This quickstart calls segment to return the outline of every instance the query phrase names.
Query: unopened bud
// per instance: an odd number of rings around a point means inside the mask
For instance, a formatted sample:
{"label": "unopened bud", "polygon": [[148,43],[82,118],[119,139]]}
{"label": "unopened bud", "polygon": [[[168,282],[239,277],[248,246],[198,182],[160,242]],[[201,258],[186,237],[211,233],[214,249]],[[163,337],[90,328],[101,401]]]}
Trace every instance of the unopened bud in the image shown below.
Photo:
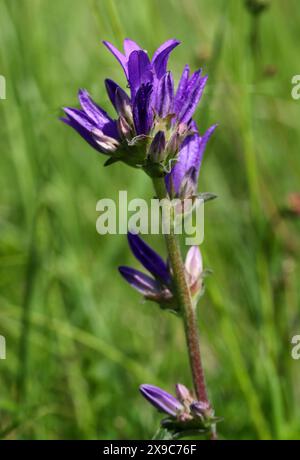
{"label": "unopened bud", "polygon": [[185,174],[182,181],[180,185],[179,193],[178,194],[180,199],[191,197],[195,194],[197,186],[197,171],[195,167],[191,167]]}
{"label": "unopened bud", "polygon": [[185,267],[187,279],[192,296],[197,296],[201,294],[202,288],[202,281],[203,265],[202,258],[200,250],[198,246],[192,246],[189,250],[186,257],[185,262]]}
{"label": "unopened bud", "polygon": [[155,136],[150,146],[148,154],[149,159],[153,161],[154,163],[158,163],[162,161],[164,157],[165,153],[165,135],[163,131],[159,131]]}
{"label": "unopened bud", "polygon": [[190,405],[190,407],[191,411],[194,416],[202,418],[207,416],[210,415],[210,410],[211,412],[210,406],[208,402],[196,401]]}
{"label": "unopened bud", "polygon": [[128,141],[131,139],[132,135],[132,131],[131,127],[127,121],[123,116],[120,116],[118,120],[117,121],[117,125],[119,133],[121,137],[127,139]]}
{"label": "unopened bud", "polygon": [[130,99],[126,93],[120,88],[116,88],[115,99],[115,103],[116,109],[120,116],[121,116],[130,124],[134,123],[131,121],[133,120],[131,104]]}
{"label": "unopened bud", "polygon": [[186,386],[182,384],[178,383],[175,388],[176,388],[176,395],[177,397],[182,403],[187,402],[191,399],[192,399],[190,392]]}
{"label": "unopened bud", "polygon": [[203,265],[202,258],[200,250],[198,246],[192,246],[189,250],[186,257],[185,262],[185,267],[186,271],[189,275],[192,281],[196,281],[201,275],[203,270]]}
{"label": "unopened bud", "polygon": [[167,144],[166,149],[167,153],[175,156],[175,153],[176,155],[178,151],[181,143],[181,137],[179,133],[178,132],[174,132],[171,136]]}

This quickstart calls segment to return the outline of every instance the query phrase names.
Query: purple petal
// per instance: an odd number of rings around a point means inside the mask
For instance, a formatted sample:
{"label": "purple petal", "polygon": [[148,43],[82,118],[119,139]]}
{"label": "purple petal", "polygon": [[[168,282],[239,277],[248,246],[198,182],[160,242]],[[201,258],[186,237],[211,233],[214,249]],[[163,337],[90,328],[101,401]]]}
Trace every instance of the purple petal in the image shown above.
{"label": "purple petal", "polygon": [[116,151],[119,147],[120,146],[119,141],[115,138],[107,135],[100,129],[96,128],[92,133],[94,139],[97,144],[101,149],[103,151],[107,153],[111,154]]}
{"label": "purple petal", "polygon": [[95,124],[91,121],[84,111],[79,109],[68,107],[64,107],[63,109],[66,114],[70,120],[72,120],[85,129],[89,131],[91,131],[95,128]]}
{"label": "purple petal", "polygon": [[117,88],[120,88],[120,86],[112,80],[109,79],[105,79],[105,84],[107,93],[111,102],[116,109],[115,103],[115,99],[116,93]]}
{"label": "purple petal", "polygon": [[101,129],[106,124],[112,121],[112,120],[105,111],[98,106],[92,99],[89,94],[85,89],[80,89],[78,93],[78,98],[81,106],[89,118],[93,121],[95,125]]}
{"label": "purple petal", "polygon": [[187,86],[189,81],[189,77],[190,69],[188,65],[186,65],[184,69],[178,84],[178,86],[175,97],[174,104],[174,109],[175,113],[179,113],[181,109],[185,99],[185,94]]}
{"label": "purple petal", "polygon": [[127,105],[131,105],[130,99],[126,92],[117,84],[113,81],[109,79],[106,79],[105,82],[107,92],[110,99],[118,114],[120,113],[119,108],[120,110],[120,100],[122,100],[123,101],[122,106]]}
{"label": "purple petal", "polygon": [[137,51],[141,50],[140,46],[134,41],[128,38],[126,38],[123,43],[124,50],[126,57],[130,57],[129,56],[133,51]]}
{"label": "purple petal", "polygon": [[174,39],[170,39],[161,45],[155,52],[152,58],[152,64],[157,77],[159,79],[166,73],[167,65],[168,60],[170,52],[177,46],[180,44],[180,41]]}
{"label": "purple petal", "polygon": [[190,406],[191,411],[197,416],[202,417],[210,408],[210,406],[208,402],[198,401],[194,401]]}
{"label": "purple petal", "polygon": [[194,167],[196,167],[199,176],[199,172],[204,152],[208,141],[218,125],[216,124],[215,124],[210,127],[207,130],[204,134],[200,139],[200,146],[198,154],[197,154],[192,162]]}
{"label": "purple petal", "polygon": [[188,169],[185,173],[181,182],[179,192],[178,190],[178,195],[181,199],[188,198],[196,194],[197,192],[197,187],[198,173],[197,169],[193,166],[192,167]]}
{"label": "purple petal", "polygon": [[[69,117],[73,118],[80,123],[85,125],[87,129],[93,130],[96,128],[101,130],[106,135],[114,138],[119,139],[116,121],[112,120],[106,112],[94,102],[87,91],[81,88],[78,93],[79,101],[84,112],[76,109],[72,109],[68,108],[65,111]],[[81,121],[78,119],[81,118]],[[85,116],[84,118],[83,113]]]}
{"label": "purple petal", "polygon": [[62,119],[65,123],[72,127],[93,147],[99,151],[107,154],[107,150],[103,147],[107,140],[111,140],[114,144],[119,138],[119,137],[115,120],[110,120],[105,124],[101,126],[102,123],[98,125],[83,111],[75,108],[65,107],[64,110],[67,116],[67,119],[65,118]]}
{"label": "purple petal", "polygon": [[169,284],[170,280],[170,274],[167,266],[163,259],[151,248],[142,240],[139,236],[129,232],[128,235],[128,240],[130,248],[134,255],[141,263],[153,276],[161,281],[165,284]]}
{"label": "purple petal", "polygon": [[145,296],[154,295],[159,295],[161,291],[159,283],[152,278],[141,272],[132,268],[124,266],[119,267],[119,271],[125,279],[132,287]]}
{"label": "purple petal", "polygon": [[184,100],[181,108],[178,113],[178,119],[182,122],[187,123],[192,117],[201,97],[208,77],[201,77],[201,71],[196,71],[193,75],[190,80],[184,92],[183,91],[183,96]]}
{"label": "purple petal", "polygon": [[175,397],[163,390],[158,387],[152,385],[146,384],[140,385],[140,391],[143,396],[155,407],[159,410],[164,412],[170,416],[175,417],[179,411],[183,410],[183,406]]}
{"label": "purple petal", "polygon": [[128,79],[128,61],[131,54],[135,51],[142,51],[140,47],[137,43],[130,39],[126,38],[123,43],[123,44],[125,55],[120,52],[116,47],[109,42],[107,41],[103,41],[103,43],[116,58],[122,66],[126,76]]}
{"label": "purple petal", "polygon": [[133,115],[134,123],[137,135],[143,134],[147,135],[152,125],[153,117],[153,113],[152,108],[150,104],[151,95],[152,91],[152,85],[148,83],[147,85],[142,84],[137,93],[134,101],[133,108]]}
{"label": "purple petal", "polygon": [[131,92],[132,100],[134,98],[139,88],[144,84],[151,83],[153,80],[153,73],[151,64],[148,56],[146,52],[141,50],[137,51],[134,51],[130,54],[128,62],[128,80]]}
{"label": "purple petal", "polygon": [[196,157],[199,157],[200,147],[200,138],[198,134],[196,134],[187,137],[184,141],[178,154],[178,159],[171,171],[166,177],[166,183],[169,190],[169,181],[172,180],[174,191],[178,193],[182,182],[184,177],[186,173],[194,163]]}
{"label": "purple petal", "polygon": [[176,193],[179,191],[181,183],[186,173],[190,168],[194,167],[196,170],[196,179],[198,179],[199,172],[202,160],[206,145],[210,137],[214,131],[217,125],[212,125],[201,138],[198,134],[196,134],[189,136],[185,139],[178,155],[178,160],[172,170],[166,178],[166,183],[169,188],[170,184],[170,180],[172,176],[173,185]]}
{"label": "purple petal", "polygon": [[81,124],[74,119],[72,118],[61,118],[61,120],[69,126],[76,130],[81,137],[86,141],[95,149],[100,152],[105,153],[95,141],[94,137],[92,136],[91,131],[87,129]]}
{"label": "purple petal", "polygon": [[128,76],[127,59],[116,47],[109,42],[107,41],[103,41],[102,43],[107,47],[110,52],[114,55],[119,62],[123,68],[126,76]]}
{"label": "purple petal", "polygon": [[168,71],[160,80],[157,87],[155,97],[155,109],[159,116],[164,118],[173,111],[174,95],[174,84],[172,74]]}

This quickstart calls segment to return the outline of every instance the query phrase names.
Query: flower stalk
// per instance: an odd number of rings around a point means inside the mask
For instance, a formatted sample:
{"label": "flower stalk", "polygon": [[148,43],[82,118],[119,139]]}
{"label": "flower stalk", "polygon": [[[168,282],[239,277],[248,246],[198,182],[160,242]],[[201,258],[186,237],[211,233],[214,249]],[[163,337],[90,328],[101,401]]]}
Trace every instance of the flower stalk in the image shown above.
{"label": "flower stalk", "polygon": [[[203,368],[200,350],[200,345],[196,315],[196,311],[192,301],[189,288],[186,279],[185,270],[182,259],[178,238],[171,225],[170,233],[165,235],[166,244],[171,267],[173,274],[173,279],[174,289],[183,319],[190,364],[191,368],[195,392],[198,400],[207,404],[212,412],[208,398]],[[163,178],[153,178],[153,183],[157,196],[160,200],[167,197],[165,182]]]}

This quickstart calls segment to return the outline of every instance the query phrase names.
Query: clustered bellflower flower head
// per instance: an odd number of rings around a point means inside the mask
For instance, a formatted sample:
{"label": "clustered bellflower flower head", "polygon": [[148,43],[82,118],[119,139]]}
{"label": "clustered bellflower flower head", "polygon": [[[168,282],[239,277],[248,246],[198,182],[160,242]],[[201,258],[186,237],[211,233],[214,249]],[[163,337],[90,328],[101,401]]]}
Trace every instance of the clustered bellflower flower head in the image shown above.
{"label": "clustered bellflower flower head", "polygon": [[[120,266],[119,270],[121,274],[127,282],[147,299],[158,303],[162,309],[167,309],[179,313],[178,308],[176,304],[173,292],[172,272],[168,263],[164,261],[161,257],[136,234],[128,232],[128,240],[131,251],[136,258],[151,275],[150,276],[133,268],[125,266]],[[185,263],[185,269],[187,282],[193,299],[197,301],[203,290],[203,276],[206,274],[203,272],[202,257],[198,246],[191,246],[186,256]]]}
{"label": "clustered bellflower flower head", "polygon": [[188,64],[184,68],[176,90],[172,73],[166,69],[171,51],[181,43],[173,38],[160,45],[150,60],[147,52],[131,39],[124,39],[124,54],[108,42],[102,42],[118,60],[124,71],[130,91],[130,96],[116,83],[108,78],[105,83],[108,96],[117,113],[117,119],[113,118],[94,102],[87,91],[83,89],[79,90],[78,97],[81,108],[64,107],[66,116],[61,119],[74,129],[93,147],[98,151],[109,156],[106,165],[120,160],[134,167],[141,167],[152,177],[166,176],[166,182],[170,196],[183,197],[195,192],[199,170],[205,146],[216,126],[210,127],[203,136],[199,135],[197,127],[192,118],[203,92],[207,79],[200,69],[191,74]]}
{"label": "clustered bellflower flower head", "polygon": [[197,401],[193,394],[189,391],[187,387],[179,383],[175,385],[176,397],[162,389],[153,385],[147,384],[140,385],[140,392],[153,406],[161,412],[165,413],[168,417],[161,421],[162,427],[168,428],[171,431],[184,434],[187,431],[205,431],[210,425],[212,421],[217,421],[212,412],[211,408],[207,402]]}

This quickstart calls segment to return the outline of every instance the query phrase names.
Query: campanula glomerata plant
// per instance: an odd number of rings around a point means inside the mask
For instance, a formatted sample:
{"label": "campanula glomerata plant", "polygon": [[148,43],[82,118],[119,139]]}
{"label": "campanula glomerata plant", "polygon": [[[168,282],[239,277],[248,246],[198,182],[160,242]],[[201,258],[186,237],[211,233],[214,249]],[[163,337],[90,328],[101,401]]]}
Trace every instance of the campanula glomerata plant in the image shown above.
{"label": "campanula glomerata plant", "polygon": [[[151,177],[156,197],[165,200],[193,198],[197,196],[198,175],[206,145],[217,125],[211,126],[202,136],[193,118],[194,113],[203,93],[207,79],[200,69],[191,74],[189,66],[185,66],[176,89],[172,73],[167,68],[170,52],[181,43],[173,39],[168,40],[159,47],[150,59],[147,52],[131,39],[125,39],[123,53],[108,42],[102,42],[121,64],[127,80],[130,94],[109,78],[105,81],[106,91],[116,113],[114,118],[97,105],[86,90],[80,89],[78,95],[80,108],[65,107],[63,121],[81,135],[94,149],[108,157],[105,165],[121,162],[141,170]],[[197,320],[197,304],[203,292],[203,279],[204,273],[201,254],[198,246],[190,246],[184,263],[178,238],[172,225],[170,231],[165,237],[167,256],[166,261],[144,242],[139,236],[129,232],[128,240],[131,251],[147,272],[124,266],[118,268],[125,280],[146,299],[157,303],[163,309],[175,313],[183,322],[194,388],[191,392],[182,384],[176,384],[176,397],[159,388],[149,384],[142,384],[139,391],[157,409],[168,416],[161,421],[160,437],[173,439],[197,433],[216,440],[216,418],[207,391],[201,358]]]}

